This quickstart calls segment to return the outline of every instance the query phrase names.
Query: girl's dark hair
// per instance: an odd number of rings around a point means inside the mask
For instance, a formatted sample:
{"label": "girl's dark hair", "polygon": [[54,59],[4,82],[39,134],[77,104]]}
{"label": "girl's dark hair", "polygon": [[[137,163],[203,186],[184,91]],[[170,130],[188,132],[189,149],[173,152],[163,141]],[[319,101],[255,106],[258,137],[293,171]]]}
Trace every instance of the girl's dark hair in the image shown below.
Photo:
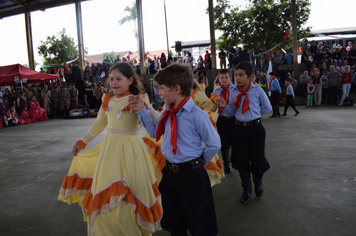
{"label": "girl's dark hair", "polygon": [[[134,95],[138,95],[136,94],[141,93],[144,91],[142,83],[139,79],[137,75],[132,66],[128,63],[117,63],[113,65],[112,65],[110,69],[109,70],[109,75],[113,70],[117,70],[128,79],[132,76],[133,77],[133,81],[131,85],[129,87],[129,91]],[[109,94],[113,96],[114,95],[111,88],[110,88],[108,92],[108,94]],[[109,85],[110,77],[109,77],[106,82],[109,87]]]}
{"label": "girl's dark hair", "polygon": [[204,83],[204,77],[200,76],[198,79],[198,81],[200,84],[203,80]]}

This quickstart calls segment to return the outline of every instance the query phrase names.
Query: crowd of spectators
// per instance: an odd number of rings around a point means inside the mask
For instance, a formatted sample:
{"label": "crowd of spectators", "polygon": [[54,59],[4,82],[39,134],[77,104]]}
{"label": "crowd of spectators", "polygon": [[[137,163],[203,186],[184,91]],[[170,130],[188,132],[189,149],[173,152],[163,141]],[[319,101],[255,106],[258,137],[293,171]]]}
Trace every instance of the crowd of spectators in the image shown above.
{"label": "crowd of spectators", "polygon": [[80,94],[74,83],[67,84],[62,82],[59,86],[59,80],[42,83],[32,84],[26,84],[22,87],[6,86],[1,87],[0,92],[0,127],[5,127],[32,123],[46,120],[50,117],[63,118],[69,116],[71,110],[80,108],[93,109],[99,109],[101,104],[101,98],[105,90],[100,81],[96,82],[95,77],[90,80],[86,80],[82,98],[80,98]]}
{"label": "crowd of spectators", "polygon": [[[329,106],[336,105],[340,106],[347,105],[351,105],[348,98],[350,93],[356,93],[356,40],[353,44],[351,40],[346,47],[340,45],[339,40],[335,40],[333,44],[329,46],[326,41],[321,42],[318,44],[313,40],[310,45],[306,39],[302,46],[303,51],[302,58],[302,62],[306,67],[306,71],[301,75],[299,80],[302,85],[303,95],[307,95],[314,97],[313,105],[319,106],[324,104]],[[348,104],[345,103],[346,100]]]}

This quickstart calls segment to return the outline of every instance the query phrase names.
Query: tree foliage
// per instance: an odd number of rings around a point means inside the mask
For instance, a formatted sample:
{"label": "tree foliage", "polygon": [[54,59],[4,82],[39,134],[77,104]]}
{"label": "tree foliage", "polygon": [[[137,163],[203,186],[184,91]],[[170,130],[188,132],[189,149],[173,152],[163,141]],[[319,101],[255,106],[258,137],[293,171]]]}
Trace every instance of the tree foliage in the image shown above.
{"label": "tree foliage", "polygon": [[[284,40],[285,30],[289,29],[291,34],[291,5],[289,0],[249,0],[250,4],[242,11],[239,6],[230,5],[228,0],[217,0],[217,4],[214,8],[215,29],[223,32],[222,36],[218,40],[218,44],[227,49],[228,44],[237,45],[241,44],[246,45],[250,45],[251,49],[257,46],[261,48],[269,49]],[[308,28],[303,28],[303,26],[308,20],[310,12],[310,0],[296,0],[296,15],[298,38],[302,38],[306,36],[310,29]],[[290,43],[287,41],[280,46],[290,47]]]}
{"label": "tree foliage", "polygon": [[74,42],[74,39],[66,35],[66,30],[64,27],[63,30],[58,33],[58,37],[53,35],[47,37],[46,41],[41,41],[41,45],[38,48],[38,53],[45,59],[44,64],[60,64],[67,61],[72,60],[78,57],[79,53],[77,47]]}
{"label": "tree foliage", "polygon": [[112,52],[104,52],[101,57],[101,60],[105,60],[107,55],[109,60],[111,59],[114,59],[114,61],[117,57],[117,55],[121,55],[119,54],[116,55],[114,51],[110,51]]}
{"label": "tree foliage", "polygon": [[129,13],[129,15],[125,16],[119,20],[119,25],[122,25],[127,22],[134,21],[135,27],[136,30],[137,9],[136,6],[136,2],[133,2],[131,7],[127,6],[125,6],[127,7],[123,10]]}

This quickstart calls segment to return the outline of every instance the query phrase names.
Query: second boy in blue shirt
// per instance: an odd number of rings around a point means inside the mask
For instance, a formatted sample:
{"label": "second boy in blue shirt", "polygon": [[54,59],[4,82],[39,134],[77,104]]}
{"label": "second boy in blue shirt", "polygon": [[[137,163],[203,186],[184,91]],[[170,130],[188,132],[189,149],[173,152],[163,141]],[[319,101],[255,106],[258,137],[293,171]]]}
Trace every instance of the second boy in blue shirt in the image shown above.
{"label": "second boy in blue shirt", "polygon": [[240,176],[243,189],[243,194],[241,199],[242,203],[249,203],[252,189],[251,182],[251,174],[252,174],[255,187],[255,193],[257,197],[262,197],[264,191],[262,183],[263,174],[270,168],[270,166],[265,156],[265,137],[266,133],[261,121],[261,116],[272,110],[268,97],[261,87],[257,84],[253,84],[251,81],[254,76],[253,72],[253,68],[251,64],[247,62],[242,62],[235,67],[235,77],[237,86],[231,91],[228,105],[222,97],[217,97],[214,101],[230,114],[234,114],[235,118],[233,149],[234,154],[231,159],[232,166],[239,171]]}

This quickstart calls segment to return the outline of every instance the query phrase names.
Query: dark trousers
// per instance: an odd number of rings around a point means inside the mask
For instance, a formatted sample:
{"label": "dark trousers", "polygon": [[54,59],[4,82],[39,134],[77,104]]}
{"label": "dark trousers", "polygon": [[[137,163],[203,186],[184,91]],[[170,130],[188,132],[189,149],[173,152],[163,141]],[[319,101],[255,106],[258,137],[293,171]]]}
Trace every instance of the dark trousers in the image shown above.
{"label": "dark trousers", "polygon": [[234,143],[233,148],[235,156],[231,157],[232,167],[238,170],[240,174],[244,175],[252,173],[253,177],[258,179],[262,179],[263,174],[270,168],[270,166],[265,156],[265,139],[266,133],[264,128],[261,122],[260,122],[253,125],[249,125],[244,127],[240,124],[236,124],[234,128]]}
{"label": "dark trousers", "polygon": [[218,231],[213,196],[209,178],[204,167],[193,170],[177,173],[174,172],[166,167],[162,170],[163,177],[159,185],[159,190],[162,196],[163,216],[161,223],[162,228],[170,232],[175,236],[188,236],[187,231],[189,229],[191,236],[215,236]]}
{"label": "dark trousers", "polygon": [[279,97],[280,93],[277,91],[271,91],[270,101],[272,106],[273,111],[273,115],[271,116],[280,116],[279,105]]}
{"label": "dark trousers", "polygon": [[235,117],[233,116],[228,118],[220,115],[217,121],[217,129],[220,137],[221,143],[221,150],[228,149],[233,145],[233,135],[234,131],[233,128],[235,124]]}
{"label": "dark trousers", "polygon": [[300,112],[296,109],[293,96],[291,95],[287,95],[286,100],[286,101],[283,114],[287,114],[287,111],[289,107],[290,105],[296,113],[298,113]]}
{"label": "dark trousers", "polygon": [[337,105],[338,90],[338,86],[329,86],[328,89],[328,99],[327,104],[330,105]]}

